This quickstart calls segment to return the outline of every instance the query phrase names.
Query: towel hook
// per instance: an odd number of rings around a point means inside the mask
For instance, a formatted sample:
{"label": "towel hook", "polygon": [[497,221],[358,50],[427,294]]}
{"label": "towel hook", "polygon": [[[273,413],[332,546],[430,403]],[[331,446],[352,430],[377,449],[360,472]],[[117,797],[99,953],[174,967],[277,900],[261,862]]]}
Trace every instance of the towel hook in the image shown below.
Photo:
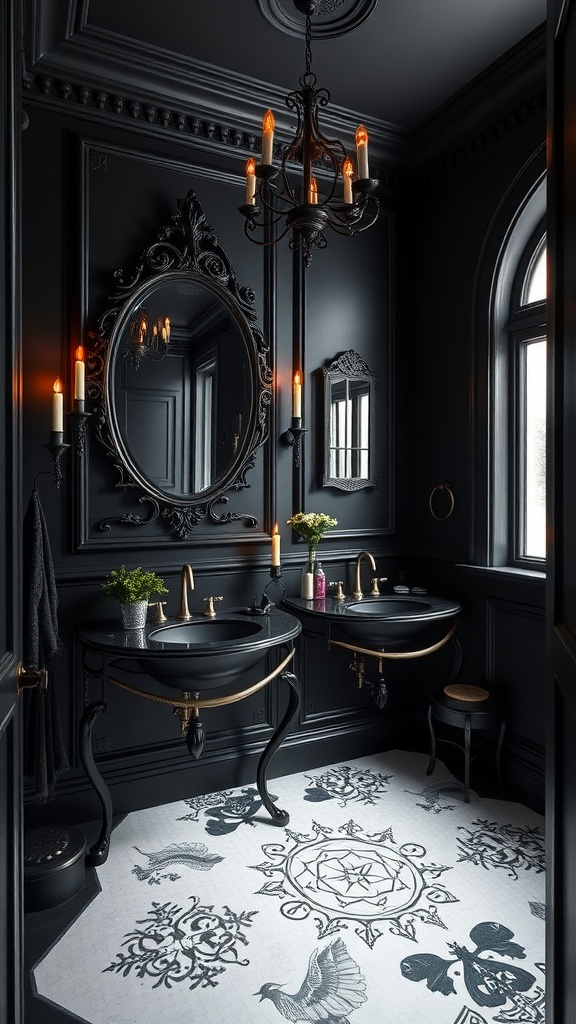
{"label": "towel hook", "polygon": [[[428,504],[431,515],[438,521],[442,521],[448,519],[454,511],[455,505],[455,498],[450,483],[445,482],[439,484],[434,487],[430,495]],[[434,510],[433,504],[435,495],[441,491],[446,491],[449,497],[449,506],[447,512],[442,515],[438,515]]]}

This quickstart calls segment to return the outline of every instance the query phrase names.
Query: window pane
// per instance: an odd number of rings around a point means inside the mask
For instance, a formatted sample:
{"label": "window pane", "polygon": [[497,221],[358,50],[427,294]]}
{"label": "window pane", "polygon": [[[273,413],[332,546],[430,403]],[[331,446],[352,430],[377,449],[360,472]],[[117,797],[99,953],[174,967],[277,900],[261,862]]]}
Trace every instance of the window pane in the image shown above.
{"label": "window pane", "polygon": [[522,305],[542,301],[546,299],[546,247],[544,244],[539,252],[537,251],[535,257],[531,262],[524,282],[522,300]]}
{"label": "window pane", "polygon": [[546,552],[545,537],[545,506],[546,490],[545,486],[546,464],[546,342],[542,339],[528,343],[524,346],[525,398],[524,448],[525,454],[525,511],[525,547],[524,556],[544,559]]}

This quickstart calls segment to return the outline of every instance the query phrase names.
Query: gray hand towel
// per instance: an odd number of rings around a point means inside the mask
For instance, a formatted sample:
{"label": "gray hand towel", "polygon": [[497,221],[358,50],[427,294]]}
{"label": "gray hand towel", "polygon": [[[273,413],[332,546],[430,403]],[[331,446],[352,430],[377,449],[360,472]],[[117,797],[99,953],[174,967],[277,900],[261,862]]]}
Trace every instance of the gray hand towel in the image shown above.
{"label": "gray hand towel", "polygon": [[[45,667],[50,671],[57,657],[65,648],[58,634],[57,595],[48,533],[38,491],[35,485],[25,514],[23,528],[24,554],[24,664],[26,668],[39,669]],[[64,746],[54,685],[48,675],[48,688],[43,693],[38,686],[25,692],[24,771],[26,780],[33,783],[36,800],[42,804],[54,798],[57,778],[70,767]]]}

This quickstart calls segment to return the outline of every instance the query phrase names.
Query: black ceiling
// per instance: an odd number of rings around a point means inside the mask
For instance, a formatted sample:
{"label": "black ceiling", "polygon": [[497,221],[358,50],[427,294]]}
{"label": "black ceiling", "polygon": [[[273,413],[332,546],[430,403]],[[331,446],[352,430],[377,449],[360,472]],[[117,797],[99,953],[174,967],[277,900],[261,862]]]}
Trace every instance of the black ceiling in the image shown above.
{"label": "black ceiling", "polygon": [[[320,0],[320,13],[315,20],[317,36],[312,45],[312,65],[320,85],[330,89],[332,104],[411,131],[449,98],[504,53],[545,21],[547,0]],[[87,0],[83,14],[88,26],[142,43],[144,54],[151,46],[160,48],[169,70],[171,53],[205,65],[224,68],[241,78],[255,79],[287,91],[296,88],[304,67],[304,40],[293,33],[303,21],[290,0]]]}

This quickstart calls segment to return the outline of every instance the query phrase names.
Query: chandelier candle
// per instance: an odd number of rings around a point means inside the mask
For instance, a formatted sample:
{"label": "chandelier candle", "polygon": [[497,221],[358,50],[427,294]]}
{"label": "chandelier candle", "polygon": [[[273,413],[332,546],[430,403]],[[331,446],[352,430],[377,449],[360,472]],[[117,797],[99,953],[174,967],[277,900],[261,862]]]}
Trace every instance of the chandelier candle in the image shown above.
{"label": "chandelier candle", "polygon": [[264,116],[262,126],[262,164],[267,165],[272,165],[275,120],[271,110],[269,109]]}
{"label": "chandelier candle", "polygon": [[256,179],[255,172],[256,164],[254,159],[250,158],[246,163],[245,169],[246,175],[246,205],[255,205],[256,201]]}
{"label": "chandelier candle", "polygon": [[348,156],[343,164],[342,171],[344,187],[344,203],[349,204],[353,204],[353,198],[352,181],[354,174],[354,169],[352,161]]}
{"label": "chandelier candle", "polygon": [[357,158],[358,170],[358,180],[364,180],[369,179],[368,150],[368,141],[369,137],[366,128],[361,124],[356,131],[355,136]]}

